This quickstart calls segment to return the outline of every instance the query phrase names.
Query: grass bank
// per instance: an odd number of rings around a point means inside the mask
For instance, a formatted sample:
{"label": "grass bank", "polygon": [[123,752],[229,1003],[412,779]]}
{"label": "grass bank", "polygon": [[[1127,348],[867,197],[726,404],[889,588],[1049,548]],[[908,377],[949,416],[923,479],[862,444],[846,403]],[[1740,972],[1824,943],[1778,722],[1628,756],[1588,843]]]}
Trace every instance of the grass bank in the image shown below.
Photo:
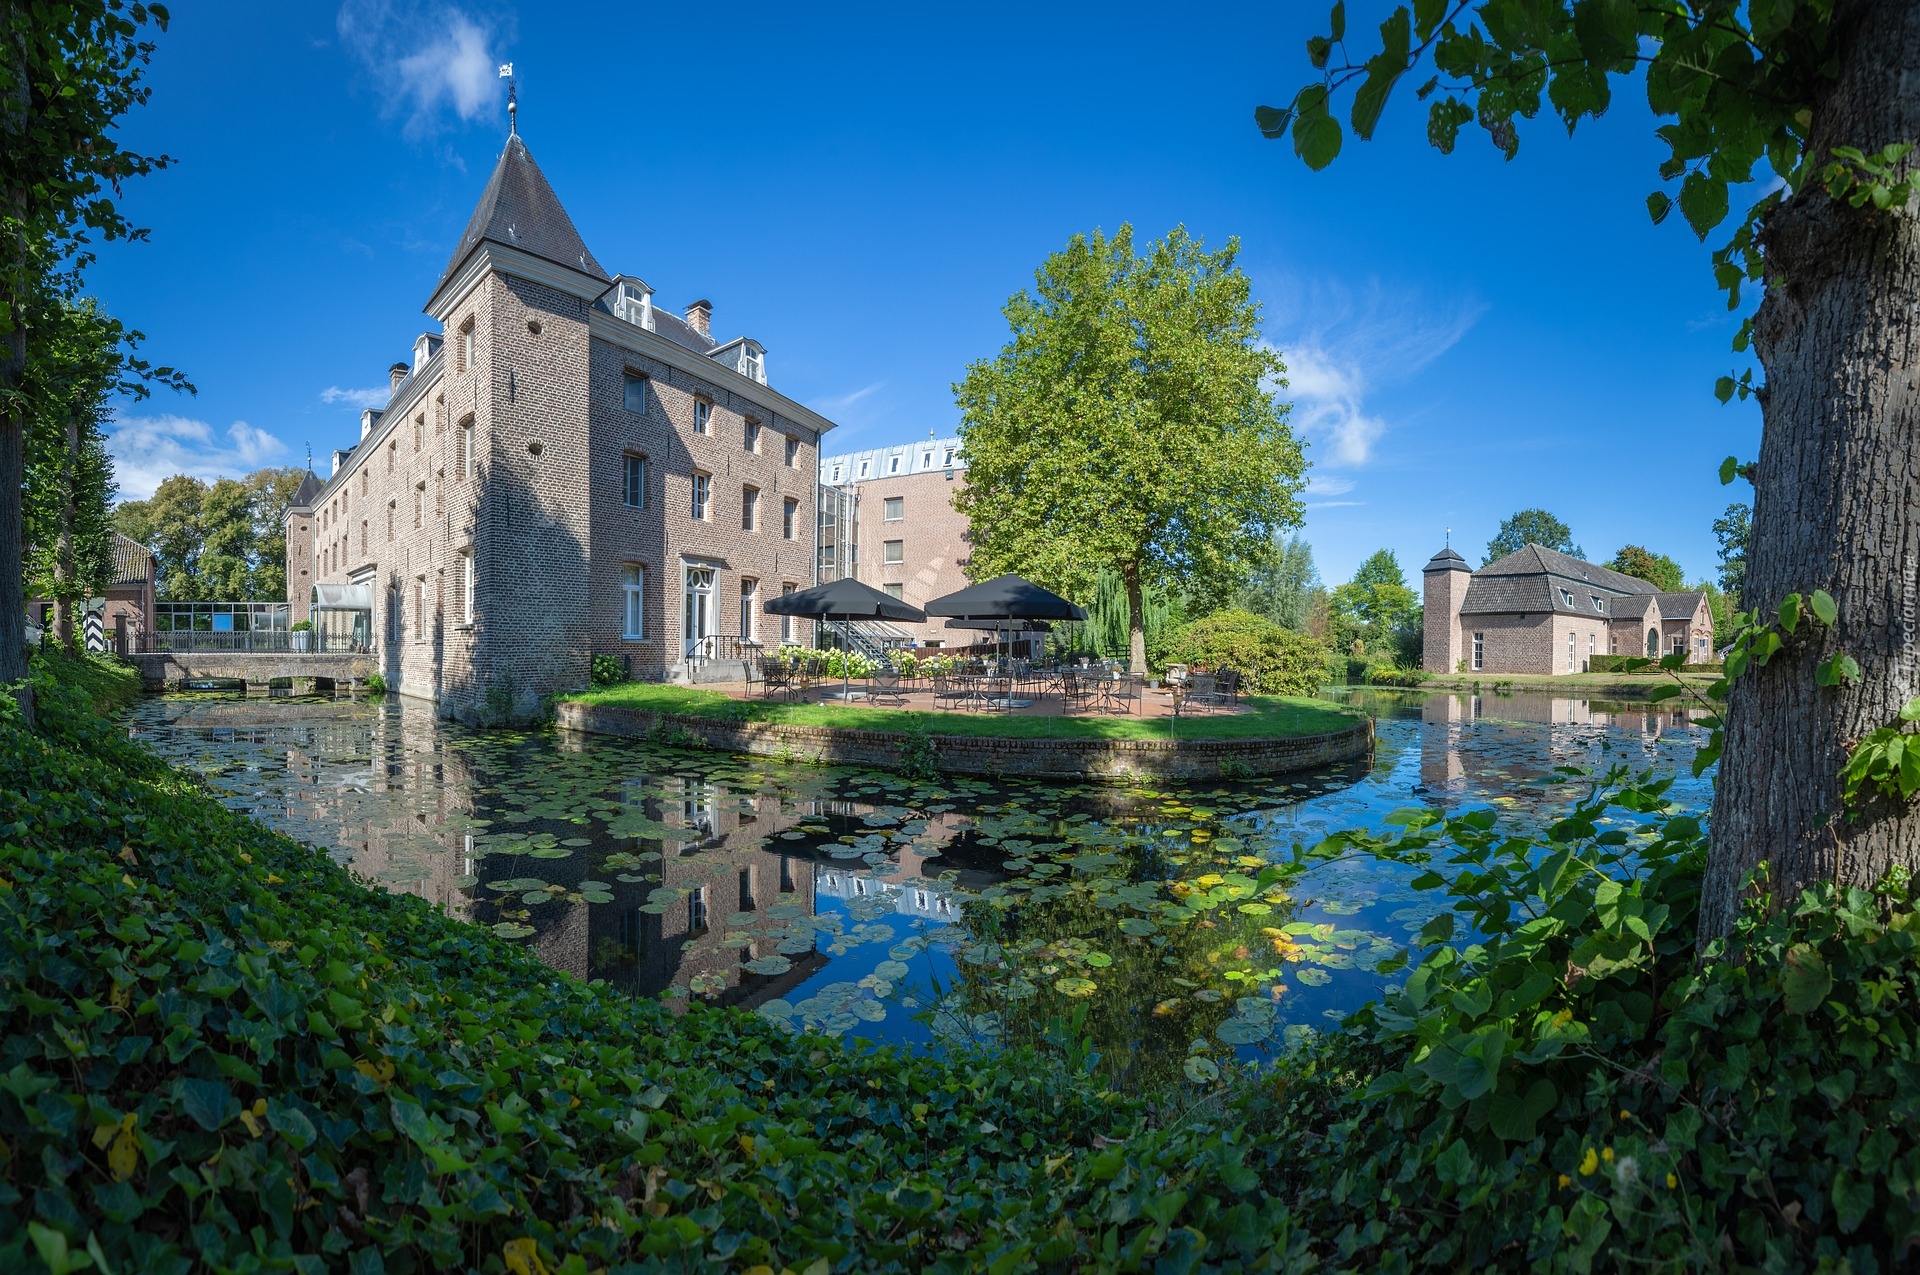
{"label": "grass bank", "polygon": [[[1493,812],[1408,817],[1386,838],[1352,834],[1331,849],[1426,865],[1452,905],[1427,926],[1403,989],[1260,1076],[1190,1068],[1191,1088],[1155,1095],[1111,1093],[1077,1066],[1069,1019],[1061,1056],[922,1057],[786,1033],[750,1013],[698,1008],[683,1014],[574,979],[418,898],[365,887],[323,855],[234,813],[103,723],[84,698],[44,677],[38,734],[0,708],[0,1268],[9,1271],[477,1271],[492,1275],[637,1275],[660,1271],[1219,1271],[1731,1269],[1891,1270],[1920,1237],[1920,923],[1901,880],[1746,919],[1736,952],[1695,966],[1691,931],[1704,843],[1695,820],[1660,817],[1660,784],[1631,785],[1612,808],[1655,817],[1631,843],[1597,800],[1537,840],[1497,826]],[[1478,941],[1462,951],[1444,943],[1457,915]]]}
{"label": "grass bank", "polygon": [[788,704],[775,701],[742,701],[711,690],[671,684],[630,682],[561,696],[565,700],[733,722],[760,722],[879,731],[923,730],[932,735],[1026,739],[1225,739],[1288,738],[1324,734],[1350,727],[1360,713],[1320,699],[1258,696],[1250,698],[1251,711],[1183,717],[1175,724],[1166,719],[1098,715],[1079,717],[1033,716],[909,710],[830,704]]}
{"label": "grass bank", "polygon": [[[1674,678],[1666,674],[1581,673],[1564,675],[1484,674],[1436,674],[1421,683],[1418,690],[1463,690],[1489,694],[1498,686],[1516,691],[1543,692],[1625,700],[1646,698],[1656,687],[1672,684]],[[1722,676],[1718,672],[1711,674],[1680,674],[1679,682],[1702,691]]]}

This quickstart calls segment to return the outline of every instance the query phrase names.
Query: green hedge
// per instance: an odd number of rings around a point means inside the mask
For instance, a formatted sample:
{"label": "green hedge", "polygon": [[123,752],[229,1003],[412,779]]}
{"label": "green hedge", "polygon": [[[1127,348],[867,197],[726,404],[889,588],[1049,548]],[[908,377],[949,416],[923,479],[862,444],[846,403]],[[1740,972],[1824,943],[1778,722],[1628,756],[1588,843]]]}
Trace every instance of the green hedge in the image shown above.
{"label": "green hedge", "polygon": [[1638,672],[1648,675],[1658,675],[1662,667],[1672,667],[1689,674],[1719,674],[1724,666],[1718,662],[1704,662],[1668,665],[1666,657],[1658,659],[1642,656],[1616,655],[1591,656],[1588,662],[1589,672]]}
{"label": "green hedge", "polygon": [[1249,611],[1231,609],[1213,612],[1184,626],[1169,639],[1174,662],[1240,670],[1251,692],[1273,695],[1311,695],[1324,685],[1326,658],[1324,648],[1305,635],[1293,632]]}
{"label": "green hedge", "polygon": [[1633,781],[1537,835],[1499,824],[1496,812],[1401,812],[1384,835],[1344,833],[1310,853],[1377,856],[1419,869],[1412,886],[1440,894],[1401,988],[1263,1077],[1235,1075],[1170,1096],[1107,1093],[1063,1055],[930,1058],[786,1034],[748,1012],[669,1009],[571,978],[415,897],[369,889],[329,860],[228,810],[45,680],[39,735],[0,711],[0,1145],[0,1270],[480,1272],[1133,1270],[1891,1269],[1920,1237],[1920,923],[1899,875],[1881,893],[1825,891],[1745,920],[1736,948],[1694,963],[1693,920],[1705,840],[1697,821],[1663,814],[1663,782]]}

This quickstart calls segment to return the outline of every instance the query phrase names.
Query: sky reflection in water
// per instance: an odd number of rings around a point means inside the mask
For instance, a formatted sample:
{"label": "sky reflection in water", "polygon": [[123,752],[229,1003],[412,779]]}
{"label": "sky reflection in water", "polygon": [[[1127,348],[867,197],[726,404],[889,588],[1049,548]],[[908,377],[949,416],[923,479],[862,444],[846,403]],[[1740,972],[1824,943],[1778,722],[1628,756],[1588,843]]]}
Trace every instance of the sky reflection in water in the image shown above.
{"label": "sky reflection in water", "polygon": [[630,990],[754,1007],[787,1024],[893,1042],[1027,1036],[1073,1021],[1072,1033],[1140,1073],[1211,1067],[1206,1058],[1265,1049],[1291,1028],[1326,1025],[1378,991],[1375,963],[1407,942],[1442,902],[1408,887],[1413,869],[1351,858],[1283,877],[1261,869],[1341,828],[1379,827],[1388,811],[1419,803],[1455,812],[1490,805],[1526,827],[1550,822],[1582,792],[1554,768],[1654,767],[1681,774],[1670,796],[1683,807],[1705,809],[1709,785],[1685,772],[1705,733],[1674,708],[1558,698],[1353,690],[1342,696],[1376,714],[1379,740],[1374,764],[1236,785],[1062,786],[953,779],[927,785],[882,772],[799,766],[613,740],[463,730],[434,720],[427,707],[182,696],[148,700],[132,713],[131,730],[172,760],[201,774],[228,805],[317,846],[382,888],[409,892],[536,949],[552,966]]}

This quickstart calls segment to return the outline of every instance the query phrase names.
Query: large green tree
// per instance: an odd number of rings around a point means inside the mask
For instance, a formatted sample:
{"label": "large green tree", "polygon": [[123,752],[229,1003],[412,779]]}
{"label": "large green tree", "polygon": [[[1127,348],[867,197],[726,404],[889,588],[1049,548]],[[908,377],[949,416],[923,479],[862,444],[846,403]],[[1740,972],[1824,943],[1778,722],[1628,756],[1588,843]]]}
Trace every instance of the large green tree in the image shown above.
{"label": "large green tree", "polygon": [[1212,253],[1180,227],[1136,254],[1132,228],[1124,224],[1115,235],[1078,235],[1039,267],[1034,288],[1013,296],[1004,308],[1012,338],[996,357],[973,363],[955,389],[968,475],[953,504],[970,519],[973,575],[1016,572],[1070,596],[1088,597],[1103,567],[1119,575],[1127,597],[1130,658],[1135,671],[1145,671],[1144,599],[1150,590],[1212,594],[1230,591],[1270,555],[1275,531],[1298,523],[1305,459],[1275,392],[1285,368],[1259,331],[1260,308],[1236,262],[1237,240]]}
{"label": "large green tree", "polygon": [[1238,606],[1295,632],[1307,632],[1311,621],[1317,595],[1324,592],[1310,546],[1303,536],[1296,534],[1277,538],[1271,557],[1251,571],[1239,594]]}
{"label": "large green tree", "polygon": [[116,392],[144,393],[146,382],[128,372],[132,336],[91,301],[74,304],[57,295],[42,295],[30,309],[27,320],[27,362],[20,386],[28,417],[23,518],[26,578],[30,594],[53,600],[55,638],[65,648],[75,645],[75,605],[103,592],[111,576],[114,480],[102,427]]}
{"label": "large green tree", "polygon": [[1678,563],[1670,556],[1656,553],[1643,546],[1630,544],[1621,547],[1611,559],[1603,565],[1615,571],[1653,584],[1663,592],[1680,592],[1684,590],[1684,574]]}
{"label": "large green tree", "polygon": [[[1255,122],[1318,169],[1336,157],[1345,131],[1333,111],[1349,88],[1352,131],[1370,138],[1397,82],[1416,72],[1433,145],[1450,152],[1463,125],[1475,121],[1508,158],[1518,152],[1521,122],[1548,108],[1569,131],[1608,108],[1616,79],[1640,75],[1667,151],[1647,210],[1659,222],[1674,208],[1702,240],[1728,221],[1731,187],[1768,177],[1712,255],[1715,275],[1737,310],[1743,284],[1762,284],[1763,300],[1735,338],[1736,352],[1750,348],[1764,375],[1720,378],[1719,396],[1754,394],[1764,419],[1760,457],[1742,471],[1754,485],[1753,523],[1742,601],[1771,615],[1788,595],[1824,590],[1837,601],[1837,622],[1794,637],[1778,655],[1733,680],[1712,820],[1713,840],[1701,906],[1701,942],[1730,932],[1750,870],[1765,862],[1779,901],[1822,879],[1870,886],[1892,867],[1920,868],[1920,808],[1887,795],[1848,809],[1840,776],[1853,742],[1900,720],[1901,707],[1920,692],[1920,635],[1900,610],[1913,588],[1915,554],[1903,547],[1920,520],[1920,489],[1911,463],[1920,414],[1910,375],[1920,344],[1920,221],[1916,221],[1912,147],[1920,132],[1920,5],[1900,0],[1692,0],[1688,3],[1635,3],[1630,0],[1421,0],[1389,7],[1376,44],[1348,49],[1344,4],[1334,4],[1327,33],[1307,43],[1315,78],[1282,108],[1260,107]],[[1844,652],[1860,674],[1818,686],[1815,669]]]}
{"label": "large green tree", "polygon": [[1362,650],[1390,650],[1397,661],[1411,666],[1418,663],[1422,608],[1420,596],[1409,585],[1393,551],[1381,548],[1364,561],[1350,581],[1333,589],[1331,598],[1336,644],[1349,649],[1357,638]]}
{"label": "large green tree", "polygon": [[1570,527],[1546,509],[1532,508],[1518,511],[1502,522],[1495,536],[1488,544],[1483,561],[1483,566],[1520,549],[1530,543],[1581,558],[1584,554],[1580,547],[1574,543]]}
{"label": "large green tree", "polygon": [[283,516],[306,471],[297,467],[274,467],[255,471],[240,479],[219,478],[210,484],[186,474],[164,479],[149,500],[122,503],[114,514],[118,530],[153,549],[160,566],[160,597],[176,601],[277,601],[285,598],[285,544]]}
{"label": "large green tree", "polygon": [[[127,111],[146,101],[149,89],[141,82],[154,45],[143,36],[169,21],[164,7],[125,0],[12,0],[0,8],[0,375],[0,684],[23,683],[27,670],[24,625],[24,487],[29,407],[21,384],[26,366],[27,311],[57,273],[75,282],[90,259],[89,240],[144,237],[113,202],[124,181],[167,162],[122,148],[113,126]],[[19,702],[31,716],[32,698],[22,689]]]}
{"label": "large green tree", "polygon": [[1712,529],[1719,546],[1719,587],[1732,597],[1736,606],[1740,605],[1745,583],[1748,541],[1751,533],[1752,509],[1748,504],[1736,502],[1728,505],[1722,516],[1713,522]]}

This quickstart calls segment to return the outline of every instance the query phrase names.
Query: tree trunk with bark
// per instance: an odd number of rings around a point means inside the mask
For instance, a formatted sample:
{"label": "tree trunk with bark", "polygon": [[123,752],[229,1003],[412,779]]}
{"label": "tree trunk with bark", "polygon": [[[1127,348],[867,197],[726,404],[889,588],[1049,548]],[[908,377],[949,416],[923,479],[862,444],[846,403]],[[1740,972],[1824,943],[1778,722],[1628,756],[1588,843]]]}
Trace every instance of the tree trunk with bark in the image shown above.
{"label": "tree trunk with bark", "polygon": [[[1880,798],[1857,810],[1842,809],[1839,773],[1853,744],[1874,729],[1895,723],[1902,704],[1920,693],[1920,391],[1913,374],[1920,365],[1920,223],[1909,209],[1881,213],[1848,207],[1810,183],[1770,215],[1763,232],[1769,285],[1755,320],[1754,348],[1767,373],[1744,601],[1769,615],[1785,595],[1825,588],[1838,603],[1838,622],[1743,674],[1732,686],[1701,907],[1700,942],[1731,932],[1748,872],[1767,862],[1767,889],[1779,905],[1821,880],[1869,887],[1895,863],[1920,868],[1920,808]],[[1808,152],[1823,164],[1834,146],[1852,145],[1868,152],[1920,135],[1920,4],[1883,2],[1842,5],[1834,26],[1839,77],[1815,109]],[[1834,689],[1815,685],[1815,663],[1838,650],[1854,656],[1861,668],[1860,680]]]}
{"label": "tree trunk with bark", "polygon": [[1144,592],[1138,567],[1130,566],[1122,570],[1128,604],[1129,648],[1129,668],[1131,673],[1144,674],[1147,670],[1144,631]]}
{"label": "tree trunk with bark", "polygon": [[75,646],[74,609],[79,594],[75,584],[76,568],[75,542],[77,515],[76,504],[81,433],[78,416],[70,410],[66,430],[66,447],[61,460],[62,484],[59,530],[56,539],[53,567],[54,632],[56,641],[62,650],[71,653]]}

